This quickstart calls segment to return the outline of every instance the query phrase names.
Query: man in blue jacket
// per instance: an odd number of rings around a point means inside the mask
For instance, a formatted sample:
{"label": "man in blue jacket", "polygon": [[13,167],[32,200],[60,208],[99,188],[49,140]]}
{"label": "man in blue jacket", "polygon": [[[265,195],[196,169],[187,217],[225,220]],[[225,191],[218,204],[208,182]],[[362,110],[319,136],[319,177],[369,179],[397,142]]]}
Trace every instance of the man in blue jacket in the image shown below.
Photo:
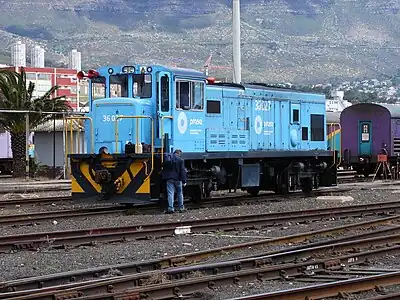
{"label": "man in blue jacket", "polygon": [[166,182],[167,191],[168,197],[168,208],[167,213],[174,213],[174,195],[176,190],[177,195],[179,211],[182,212],[184,211],[183,196],[183,187],[186,186],[187,178],[187,173],[184,165],[184,161],[181,157],[182,151],[178,149],[172,154],[165,154],[164,161],[162,173],[162,177]]}

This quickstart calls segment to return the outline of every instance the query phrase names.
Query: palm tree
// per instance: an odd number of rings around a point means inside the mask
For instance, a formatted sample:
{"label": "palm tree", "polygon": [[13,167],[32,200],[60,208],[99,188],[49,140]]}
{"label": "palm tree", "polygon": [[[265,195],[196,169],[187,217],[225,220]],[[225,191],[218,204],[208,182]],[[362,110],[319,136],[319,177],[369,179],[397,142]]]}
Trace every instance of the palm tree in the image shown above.
{"label": "palm tree", "polygon": [[[25,70],[21,68],[20,72],[5,70],[0,70],[0,110],[9,110],[48,111],[60,112],[65,111],[71,111],[70,107],[63,97],[54,97],[54,93],[60,87],[56,86],[51,88],[42,96],[38,98],[33,98],[35,84],[31,82],[27,82]],[[13,177],[23,177],[25,174],[25,169],[26,163],[25,159],[26,135],[26,117],[24,113],[0,113],[0,127],[10,132],[11,136],[11,145],[13,156]],[[52,114],[29,113],[29,128],[34,128],[46,122],[54,117]]]}

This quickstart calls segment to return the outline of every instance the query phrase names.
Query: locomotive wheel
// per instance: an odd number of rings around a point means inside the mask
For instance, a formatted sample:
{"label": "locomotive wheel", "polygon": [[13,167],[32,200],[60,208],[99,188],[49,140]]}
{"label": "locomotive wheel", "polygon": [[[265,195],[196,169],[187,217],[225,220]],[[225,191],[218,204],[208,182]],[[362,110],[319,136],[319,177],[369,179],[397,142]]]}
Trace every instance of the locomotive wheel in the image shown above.
{"label": "locomotive wheel", "polygon": [[247,191],[250,195],[255,197],[256,196],[259,194],[260,190],[260,188],[258,187],[251,187],[247,189]]}

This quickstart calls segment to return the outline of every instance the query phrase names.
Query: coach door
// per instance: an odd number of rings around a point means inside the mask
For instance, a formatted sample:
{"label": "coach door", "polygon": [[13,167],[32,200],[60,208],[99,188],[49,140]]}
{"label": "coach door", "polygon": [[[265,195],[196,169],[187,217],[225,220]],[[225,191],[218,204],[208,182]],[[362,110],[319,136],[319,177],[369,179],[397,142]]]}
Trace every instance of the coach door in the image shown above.
{"label": "coach door", "polygon": [[157,110],[158,110],[157,115],[158,116],[157,137],[161,139],[162,147],[164,147],[164,151],[169,152],[171,144],[172,136],[172,125],[173,123],[171,111],[171,82],[169,74],[164,72],[159,72],[157,76],[157,103],[158,101]]}
{"label": "coach door", "polygon": [[289,131],[290,145],[290,149],[294,150],[295,149],[299,149],[300,147],[301,134],[300,111],[300,104],[298,103],[291,103],[290,106],[290,127]]}
{"label": "coach door", "polygon": [[361,155],[370,156],[371,154],[372,143],[371,128],[371,121],[360,121],[359,124],[359,155]]}

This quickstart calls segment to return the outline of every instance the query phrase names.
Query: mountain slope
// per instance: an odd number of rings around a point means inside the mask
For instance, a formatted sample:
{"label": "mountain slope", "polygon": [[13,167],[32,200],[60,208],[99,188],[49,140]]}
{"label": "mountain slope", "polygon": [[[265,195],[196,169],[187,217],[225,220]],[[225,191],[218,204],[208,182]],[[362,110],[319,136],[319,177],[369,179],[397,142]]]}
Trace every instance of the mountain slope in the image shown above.
{"label": "mountain slope", "polygon": [[[46,57],[56,60],[65,60],[65,55],[72,47],[81,50],[84,65],[94,67],[100,64],[133,62],[146,63],[163,63],[200,68],[211,51],[214,55],[212,64],[230,66],[232,58],[231,33],[231,0],[72,0],[68,1],[44,0],[18,0],[8,1],[0,0],[0,9],[3,13],[0,19],[0,51],[9,50],[9,44],[21,36],[30,45],[34,42],[42,43],[47,49]],[[242,0],[242,36],[243,78],[247,81],[278,81],[305,82],[366,76],[371,77],[392,73],[399,65],[400,20],[399,16],[400,4],[394,0]],[[227,70],[224,75],[229,77],[231,72]]]}

